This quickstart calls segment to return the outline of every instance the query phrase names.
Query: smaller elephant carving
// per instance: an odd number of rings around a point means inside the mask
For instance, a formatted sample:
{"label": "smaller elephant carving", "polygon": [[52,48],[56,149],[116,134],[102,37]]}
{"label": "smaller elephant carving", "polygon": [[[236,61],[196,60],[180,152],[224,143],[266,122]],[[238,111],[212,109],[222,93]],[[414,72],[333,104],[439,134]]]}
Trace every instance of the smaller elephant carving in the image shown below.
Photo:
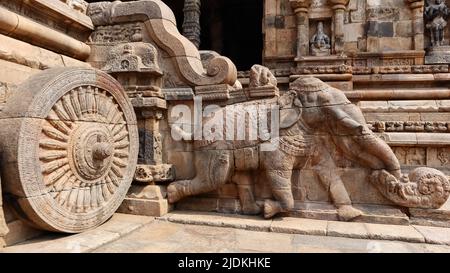
{"label": "smaller elephant carving", "polygon": [[250,76],[249,87],[259,87],[266,86],[271,85],[269,86],[277,87],[277,80],[273,74],[267,67],[259,65],[254,65],[250,70]]}

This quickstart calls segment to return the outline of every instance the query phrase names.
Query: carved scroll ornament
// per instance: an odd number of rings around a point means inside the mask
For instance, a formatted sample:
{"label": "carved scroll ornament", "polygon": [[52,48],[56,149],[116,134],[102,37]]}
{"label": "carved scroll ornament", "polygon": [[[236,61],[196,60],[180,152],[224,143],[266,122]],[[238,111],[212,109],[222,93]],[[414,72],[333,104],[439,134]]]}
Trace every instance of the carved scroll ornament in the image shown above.
{"label": "carved scroll ornament", "polygon": [[219,56],[210,61],[208,67],[204,68],[201,59],[198,49],[189,40],[179,33],[174,15],[170,8],[161,1],[151,0],[140,0],[142,1],[129,2],[123,3],[119,1],[112,2],[102,2],[90,4],[88,10],[88,14],[91,18],[95,26],[111,25],[116,24],[134,22],[144,22],[145,28],[153,41],[160,47],[168,53],[174,64],[180,76],[191,86],[197,86],[223,84],[234,85],[237,78],[237,69],[231,60],[225,57]]}

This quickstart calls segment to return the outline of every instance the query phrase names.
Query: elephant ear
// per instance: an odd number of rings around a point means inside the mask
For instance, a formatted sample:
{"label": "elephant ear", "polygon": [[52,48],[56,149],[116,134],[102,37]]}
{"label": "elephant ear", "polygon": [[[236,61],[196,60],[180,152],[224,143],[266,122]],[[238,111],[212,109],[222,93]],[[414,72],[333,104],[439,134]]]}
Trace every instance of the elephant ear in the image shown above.
{"label": "elephant ear", "polygon": [[294,108],[288,108],[284,109],[281,109],[280,112],[280,129],[284,129],[292,127],[300,118],[301,113],[298,109]]}

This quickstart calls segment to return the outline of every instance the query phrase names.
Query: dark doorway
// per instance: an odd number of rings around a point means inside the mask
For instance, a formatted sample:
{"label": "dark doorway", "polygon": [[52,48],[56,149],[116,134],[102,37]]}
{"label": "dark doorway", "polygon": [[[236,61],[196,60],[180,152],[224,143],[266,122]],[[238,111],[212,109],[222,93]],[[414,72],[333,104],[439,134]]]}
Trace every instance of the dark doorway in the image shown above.
{"label": "dark doorway", "polygon": [[[263,38],[262,31],[263,9],[263,0],[201,0],[201,39],[200,50],[213,50],[222,55],[229,57],[236,65],[239,71],[249,70],[252,64],[262,64]],[[176,17],[178,28],[181,33],[184,17],[183,10],[184,0],[163,0],[173,11]]]}
{"label": "dark doorway", "polygon": [[263,0],[202,0],[201,31],[201,43],[200,48],[206,50],[212,50],[216,51],[222,55],[229,57],[236,65],[238,70],[249,70],[253,64],[261,64],[262,60],[263,42],[262,28],[263,12]]}

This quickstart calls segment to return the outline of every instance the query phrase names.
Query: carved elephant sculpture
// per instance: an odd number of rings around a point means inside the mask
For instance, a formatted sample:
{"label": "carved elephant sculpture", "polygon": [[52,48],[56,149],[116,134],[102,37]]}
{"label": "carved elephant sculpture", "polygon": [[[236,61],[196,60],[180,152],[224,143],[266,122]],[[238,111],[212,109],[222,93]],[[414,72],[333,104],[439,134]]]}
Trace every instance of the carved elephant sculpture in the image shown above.
{"label": "carved elephant sculpture", "polygon": [[395,155],[387,144],[370,131],[360,109],[346,98],[343,92],[332,87],[313,77],[305,77],[293,82],[288,93],[271,101],[255,101],[246,103],[268,104],[273,103],[279,105],[279,136],[275,139],[279,148],[271,151],[260,149],[265,141],[197,141],[195,152],[195,167],[197,175],[194,179],[174,182],[168,186],[168,199],[171,204],[187,196],[200,194],[215,190],[231,179],[238,186],[243,212],[247,214],[255,214],[261,211],[253,197],[252,181],[253,173],[257,171],[263,171],[268,180],[275,200],[265,200],[263,208],[264,216],[270,218],[281,212],[288,212],[294,208],[294,200],[291,188],[291,178],[293,170],[303,168],[308,162],[316,177],[330,192],[331,198],[338,209],[338,214],[341,220],[351,220],[361,215],[361,211],[352,207],[351,200],[340,177],[332,155],[333,149],[339,149],[345,158],[371,170],[370,180],[381,192],[385,197],[402,206],[411,207],[433,208],[440,207],[447,199],[450,193],[450,183],[444,174],[434,169],[421,168],[412,172],[409,177],[401,174],[400,165]]}

